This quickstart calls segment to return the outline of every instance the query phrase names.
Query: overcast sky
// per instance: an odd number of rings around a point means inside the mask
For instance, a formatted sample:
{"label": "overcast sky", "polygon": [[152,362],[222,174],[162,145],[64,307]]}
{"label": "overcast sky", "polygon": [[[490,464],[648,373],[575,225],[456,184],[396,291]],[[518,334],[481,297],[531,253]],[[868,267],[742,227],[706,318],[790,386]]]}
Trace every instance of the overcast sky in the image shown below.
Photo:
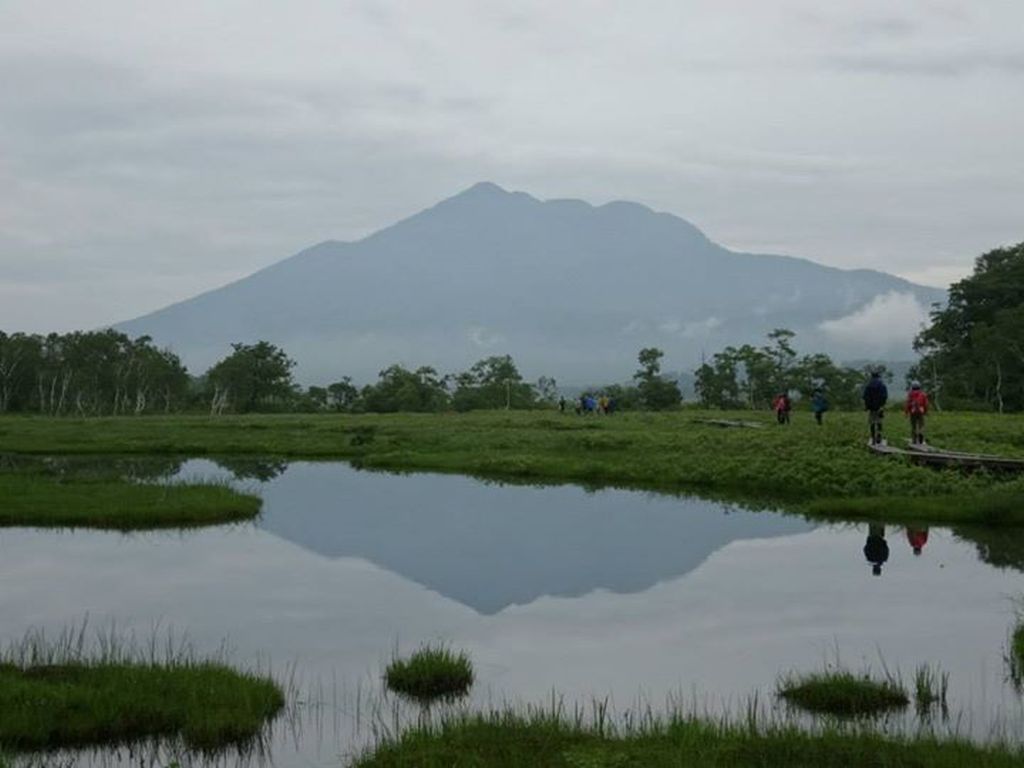
{"label": "overcast sky", "polygon": [[1024,1],[862,0],[834,3],[806,0],[487,1],[482,0],[265,2],[2,0],[0,4],[0,329],[42,331],[96,326],[124,320],[250,273],[323,239],[356,239],[484,179],[545,198],[631,199],[683,216],[728,247],[802,255],[833,266],[879,268],[938,286],[967,273],[977,253],[1024,237]]}

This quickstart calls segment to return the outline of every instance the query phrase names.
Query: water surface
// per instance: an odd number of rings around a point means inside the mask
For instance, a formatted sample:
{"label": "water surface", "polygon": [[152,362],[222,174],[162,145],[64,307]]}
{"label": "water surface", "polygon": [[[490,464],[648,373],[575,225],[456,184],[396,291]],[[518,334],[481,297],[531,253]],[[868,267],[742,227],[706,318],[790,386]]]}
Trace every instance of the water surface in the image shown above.
{"label": "water surface", "polygon": [[[379,674],[392,652],[411,650],[424,641],[443,640],[470,652],[478,669],[475,703],[543,701],[556,690],[570,701],[609,697],[619,709],[682,696],[714,712],[735,710],[755,690],[767,701],[780,671],[819,669],[838,654],[847,666],[899,669],[907,679],[921,661],[939,665],[951,674],[951,703],[961,731],[983,739],[995,731],[1021,738],[1022,700],[1008,681],[1003,655],[1023,585],[1021,533],[930,530],[920,555],[915,556],[905,528],[883,529],[888,556],[876,577],[865,555],[869,526],[816,526],[796,517],[746,510],[703,500],[629,491],[496,485],[453,475],[362,473],[344,464],[235,461],[229,468],[265,498],[259,522],[180,533],[122,533],[0,529],[0,640],[18,639],[28,628],[59,629],[87,617],[94,627],[112,623],[146,637],[156,627],[186,631],[200,651],[215,650],[227,637],[237,663],[271,665],[280,672],[293,665],[306,694],[322,704],[275,731],[269,759],[279,766],[334,765],[359,741],[354,716],[379,694]],[[192,461],[182,467],[178,477],[221,476],[228,470],[208,461]]]}

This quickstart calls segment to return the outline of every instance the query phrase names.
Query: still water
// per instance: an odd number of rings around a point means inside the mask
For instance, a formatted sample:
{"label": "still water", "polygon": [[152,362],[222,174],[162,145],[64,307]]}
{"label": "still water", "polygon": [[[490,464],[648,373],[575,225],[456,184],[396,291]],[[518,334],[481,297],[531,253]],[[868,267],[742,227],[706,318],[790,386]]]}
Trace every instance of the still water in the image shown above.
{"label": "still water", "polygon": [[[271,668],[295,681],[296,703],[290,716],[275,726],[265,760],[279,766],[334,766],[368,737],[374,708],[381,709],[380,675],[390,656],[438,639],[470,653],[477,669],[474,705],[550,702],[553,690],[570,702],[607,698],[619,710],[683,702],[713,713],[739,711],[754,693],[769,703],[779,672],[819,670],[837,657],[854,670],[899,671],[907,683],[919,663],[938,665],[950,675],[951,729],[982,739],[995,735],[1024,738],[1023,701],[1008,678],[1004,654],[1024,587],[1024,536],[1017,532],[931,529],[918,556],[910,545],[922,535],[896,526],[881,530],[888,553],[877,576],[865,556],[868,525],[819,525],[772,512],[752,512],[702,499],[617,490],[496,485],[453,475],[368,473],[340,463],[185,462],[174,477],[226,477],[263,495],[265,509],[257,523],[178,533],[122,533],[0,529],[0,642],[15,640],[34,627],[55,631],[82,622],[149,637],[155,632],[186,632],[199,652],[214,652],[227,640],[234,664]],[[84,760],[115,763],[138,757],[109,756]]]}

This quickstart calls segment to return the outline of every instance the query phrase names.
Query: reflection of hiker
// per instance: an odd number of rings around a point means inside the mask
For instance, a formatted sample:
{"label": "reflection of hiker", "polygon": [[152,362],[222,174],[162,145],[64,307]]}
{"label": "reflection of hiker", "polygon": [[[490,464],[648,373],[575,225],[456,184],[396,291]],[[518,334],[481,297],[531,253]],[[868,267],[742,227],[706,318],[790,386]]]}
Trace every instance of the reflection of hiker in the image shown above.
{"label": "reflection of hiker", "polygon": [[863,400],[869,415],[869,425],[872,444],[880,444],[882,440],[882,427],[884,412],[884,407],[888,398],[888,391],[879,371],[872,371],[870,379],[863,391]]}
{"label": "reflection of hiker", "polygon": [[924,429],[925,417],[928,411],[928,398],[926,393],[922,390],[919,382],[915,380],[911,383],[911,388],[907,395],[904,411],[910,419],[912,444],[919,445],[924,444]]}
{"label": "reflection of hiker", "polygon": [[885,539],[884,526],[880,524],[869,524],[869,533],[863,550],[866,560],[872,564],[872,574],[880,577],[883,564],[888,560],[889,554],[889,548]]}
{"label": "reflection of hiker", "polygon": [[926,527],[922,529],[915,529],[907,528],[906,532],[907,538],[915,556],[920,556],[924,547],[927,543],[928,539],[928,533],[929,529]]}
{"label": "reflection of hiker", "polygon": [[772,406],[776,414],[778,424],[790,424],[790,413],[792,406],[791,401],[787,393],[783,392],[778,395],[774,400]]}
{"label": "reflection of hiker", "polygon": [[815,420],[820,427],[823,422],[823,415],[829,408],[829,403],[824,393],[821,388],[816,388],[812,395],[811,405]]}

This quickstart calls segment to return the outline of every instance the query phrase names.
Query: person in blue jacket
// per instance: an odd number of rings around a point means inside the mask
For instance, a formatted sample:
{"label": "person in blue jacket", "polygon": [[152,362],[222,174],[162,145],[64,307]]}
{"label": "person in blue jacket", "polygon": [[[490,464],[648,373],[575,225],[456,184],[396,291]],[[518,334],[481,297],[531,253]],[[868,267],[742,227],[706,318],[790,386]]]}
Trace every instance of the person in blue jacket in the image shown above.
{"label": "person in blue jacket", "polygon": [[884,410],[888,397],[887,387],[881,377],[881,372],[877,371],[872,371],[870,379],[863,391],[863,401],[869,417],[868,419],[871,438],[871,443],[876,445],[882,443],[882,429]]}
{"label": "person in blue jacket", "polygon": [[820,427],[823,422],[823,415],[829,408],[829,403],[822,389],[817,387],[813,392],[811,400],[811,407],[816,422]]}

